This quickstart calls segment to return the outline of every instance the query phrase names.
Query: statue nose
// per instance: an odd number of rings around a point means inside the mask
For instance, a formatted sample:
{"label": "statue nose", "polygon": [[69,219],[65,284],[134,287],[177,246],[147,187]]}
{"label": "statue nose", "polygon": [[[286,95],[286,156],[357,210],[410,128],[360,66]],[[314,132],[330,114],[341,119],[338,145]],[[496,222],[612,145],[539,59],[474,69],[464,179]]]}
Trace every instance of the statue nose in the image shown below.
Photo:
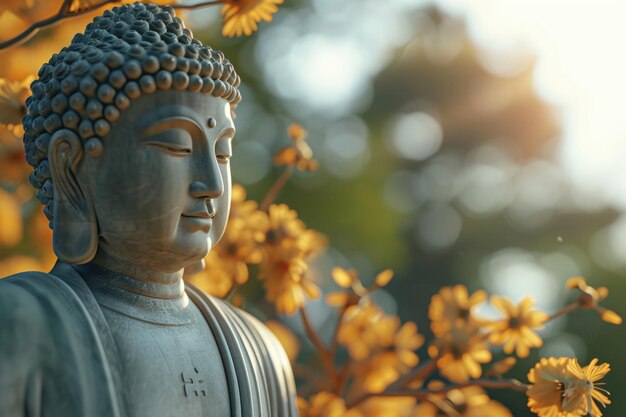
{"label": "statue nose", "polygon": [[195,181],[191,183],[189,191],[191,196],[198,198],[214,199],[220,197],[223,193],[223,189],[221,185],[212,187],[201,181]]}

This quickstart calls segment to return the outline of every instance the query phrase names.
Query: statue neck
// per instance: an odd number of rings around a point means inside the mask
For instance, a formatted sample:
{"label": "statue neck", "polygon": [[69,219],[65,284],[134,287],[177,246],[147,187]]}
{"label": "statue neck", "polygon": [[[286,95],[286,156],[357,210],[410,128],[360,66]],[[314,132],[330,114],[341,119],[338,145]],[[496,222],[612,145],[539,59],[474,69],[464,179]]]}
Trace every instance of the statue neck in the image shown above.
{"label": "statue neck", "polygon": [[138,294],[154,298],[169,299],[181,297],[184,293],[183,270],[172,272],[166,272],[150,270],[144,266],[136,264],[112,254],[99,250],[92,261],[84,265],[75,266],[81,272],[86,272],[105,281],[110,284],[119,288]]}

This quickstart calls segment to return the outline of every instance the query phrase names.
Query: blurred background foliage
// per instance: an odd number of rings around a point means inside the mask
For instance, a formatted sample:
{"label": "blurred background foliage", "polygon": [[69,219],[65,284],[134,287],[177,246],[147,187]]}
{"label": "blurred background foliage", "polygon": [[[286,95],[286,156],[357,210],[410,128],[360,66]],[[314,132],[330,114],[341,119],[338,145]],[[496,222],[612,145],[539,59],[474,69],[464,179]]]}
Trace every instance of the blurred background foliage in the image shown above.
{"label": "blurred background foliage", "polygon": [[[272,163],[273,154],[286,144],[285,129],[294,120],[309,130],[309,142],[321,167],[315,172],[297,172],[277,198],[296,210],[307,225],[327,235],[332,246],[316,263],[318,281],[325,293],[336,289],[329,274],[332,266],[356,267],[365,278],[387,268],[394,268],[397,277],[375,299],[389,312],[417,322],[422,333],[428,334],[427,307],[431,296],[443,286],[459,282],[518,300],[532,294],[541,310],[556,311],[568,302],[563,283],[571,276],[584,275],[592,285],[607,285],[613,294],[605,305],[623,316],[626,312],[620,300],[626,299],[626,181],[622,171],[626,155],[626,119],[621,113],[626,92],[626,61],[622,54],[625,26],[618,20],[626,10],[619,1],[575,1],[349,0],[287,0],[271,23],[249,38],[222,38],[218,10],[200,10],[186,15],[196,37],[224,52],[241,74],[243,99],[237,114],[237,136],[232,165],[234,181],[245,185],[249,198],[260,200],[281,172]],[[4,275],[27,269],[48,269],[53,261],[46,221],[35,202],[21,208],[25,222],[11,217],[16,203],[1,193],[10,193],[23,203],[33,195],[24,181],[29,172],[20,146],[12,146],[11,132],[2,131],[0,161],[0,270]],[[614,369],[605,379],[615,401],[605,416],[626,416],[623,346],[626,342],[624,330],[600,322],[594,315],[579,312],[550,324],[543,334],[546,343],[510,373],[521,378],[540,356],[577,356],[583,364],[598,355]],[[84,27],[87,16],[47,29],[23,46],[0,52],[0,77],[19,81],[36,73],[42,62]],[[307,307],[323,339],[335,315],[318,300]],[[516,417],[530,416],[523,394],[495,392],[493,396],[511,409]],[[2,36],[25,25],[17,8],[1,14]],[[40,16],[53,14],[58,5],[54,2],[36,2]],[[252,280],[240,290],[253,300],[260,285]],[[287,323],[301,331],[298,321],[286,318]]]}

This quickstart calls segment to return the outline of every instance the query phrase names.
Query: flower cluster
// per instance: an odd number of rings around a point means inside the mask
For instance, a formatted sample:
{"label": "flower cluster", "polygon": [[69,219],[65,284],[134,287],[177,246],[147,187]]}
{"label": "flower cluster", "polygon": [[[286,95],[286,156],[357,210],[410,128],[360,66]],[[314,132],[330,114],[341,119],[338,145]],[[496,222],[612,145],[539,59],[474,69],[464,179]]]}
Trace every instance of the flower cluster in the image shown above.
{"label": "flower cluster", "polygon": [[602,320],[608,323],[619,325],[623,322],[622,318],[615,312],[599,305],[599,302],[602,301],[608,297],[609,292],[608,288],[604,287],[594,288],[588,285],[586,281],[583,277],[572,277],[566,284],[567,288],[572,289],[578,289],[580,293],[577,299],[577,305],[581,308],[594,310],[598,313]]}
{"label": "flower cluster", "polygon": [[345,347],[354,361],[355,387],[364,392],[379,393],[419,363],[419,358],[415,352],[424,342],[424,337],[417,332],[417,325],[412,322],[401,324],[399,317],[384,314],[381,309],[366,299],[362,304],[350,306],[345,313],[337,335],[338,342]]}
{"label": "flower cluster", "polygon": [[321,292],[312,279],[308,261],[315,257],[326,245],[325,238],[317,232],[306,228],[303,222],[297,217],[297,213],[285,205],[281,204],[269,206],[269,228],[262,248],[264,256],[260,268],[259,278],[264,281],[267,300],[274,303],[278,312],[292,314],[304,305],[308,298],[318,298]]}
{"label": "flower cluster", "polygon": [[291,124],[288,129],[288,135],[292,141],[291,145],[285,147],[278,152],[273,160],[275,164],[280,165],[295,166],[298,170],[305,171],[315,171],[318,167],[318,163],[313,158],[313,152],[312,150],[306,141],[307,133],[299,124]]}
{"label": "flower cluster", "polygon": [[267,300],[274,305],[279,313],[293,314],[304,305],[307,299],[318,298],[320,294],[319,288],[313,281],[309,263],[326,245],[325,239],[320,233],[306,228],[305,224],[299,219],[296,212],[283,204],[270,206],[267,212],[260,210],[255,201],[247,200],[244,188],[239,185],[234,185],[231,211],[228,225],[224,237],[205,259],[206,269],[187,278],[210,294],[224,298],[239,286],[247,282],[249,275],[248,265],[259,265],[259,279],[263,280]]}

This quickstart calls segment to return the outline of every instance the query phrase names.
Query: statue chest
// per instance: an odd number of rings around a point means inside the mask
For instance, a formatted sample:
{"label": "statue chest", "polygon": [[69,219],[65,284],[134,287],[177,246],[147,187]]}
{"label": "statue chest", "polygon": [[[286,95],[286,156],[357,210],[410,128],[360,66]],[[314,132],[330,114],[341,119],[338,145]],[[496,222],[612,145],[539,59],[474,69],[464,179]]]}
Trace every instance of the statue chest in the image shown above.
{"label": "statue chest", "polygon": [[229,395],[223,363],[214,336],[198,308],[191,302],[152,300],[138,300],[136,295],[130,294],[128,300],[118,298],[114,300],[96,295],[119,351],[123,374],[125,403],[131,417],[160,417],[179,416],[226,417],[230,415]]}

